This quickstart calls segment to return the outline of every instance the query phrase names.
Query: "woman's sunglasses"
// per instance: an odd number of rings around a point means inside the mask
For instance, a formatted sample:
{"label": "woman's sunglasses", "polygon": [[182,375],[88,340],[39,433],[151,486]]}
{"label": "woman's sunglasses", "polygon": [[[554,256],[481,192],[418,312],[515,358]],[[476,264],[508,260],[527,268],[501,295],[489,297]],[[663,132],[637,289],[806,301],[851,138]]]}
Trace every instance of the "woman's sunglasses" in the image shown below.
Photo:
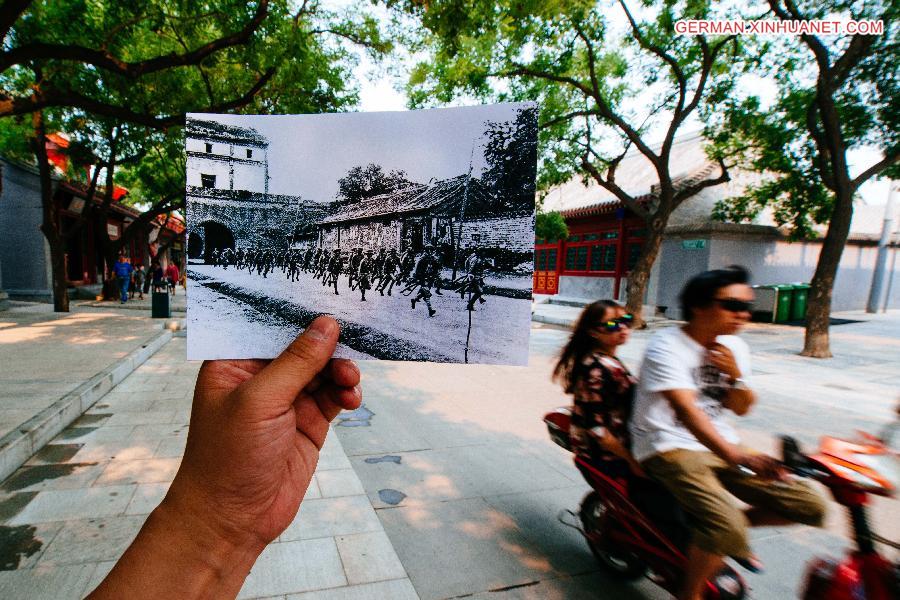
{"label": "woman's sunglasses", "polygon": [[623,326],[626,326],[630,328],[634,320],[633,314],[625,314],[618,318],[603,322],[599,325],[599,329],[604,332],[609,333],[620,331]]}
{"label": "woman's sunglasses", "polygon": [[751,302],[734,299],[714,299],[724,310],[731,312],[751,312],[754,304]]}

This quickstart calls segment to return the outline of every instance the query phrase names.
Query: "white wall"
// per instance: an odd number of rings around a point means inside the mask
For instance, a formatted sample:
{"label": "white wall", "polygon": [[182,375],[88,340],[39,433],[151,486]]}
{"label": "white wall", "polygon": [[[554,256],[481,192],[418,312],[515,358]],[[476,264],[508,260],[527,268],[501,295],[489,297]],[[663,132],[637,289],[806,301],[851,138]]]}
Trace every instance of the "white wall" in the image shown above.
{"label": "white wall", "polygon": [[[706,250],[684,249],[681,245],[682,238],[672,236],[664,241],[659,260],[659,281],[650,294],[650,303],[668,307],[667,316],[678,318],[677,298],[684,283],[692,276],[704,270],[724,267],[733,264],[743,265],[750,270],[753,284],[810,282],[815,270],[822,244],[817,242],[792,242],[761,238],[747,238],[725,237],[707,234],[702,236],[708,240]],[[844,250],[835,281],[832,304],[833,312],[865,309],[871,284],[877,250],[877,246],[848,243]],[[900,308],[900,256],[897,255],[889,307]],[[900,248],[889,249],[887,268],[891,268],[893,256],[900,253]]]}
{"label": "white wall", "polygon": [[[241,190],[263,193],[267,191],[266,181],[267,173],[267,150],[250,146],[220,143],[191,138],[186,140],[187,151],[201,154],[188,154],[187,165],[187,185],[201,187],[202,183],[201,174],[216,175],[215,188]],[[212,152],[206,153],[206,143],[212,144]],[[252,151],[252,157],[247,159],[247,150]]]}

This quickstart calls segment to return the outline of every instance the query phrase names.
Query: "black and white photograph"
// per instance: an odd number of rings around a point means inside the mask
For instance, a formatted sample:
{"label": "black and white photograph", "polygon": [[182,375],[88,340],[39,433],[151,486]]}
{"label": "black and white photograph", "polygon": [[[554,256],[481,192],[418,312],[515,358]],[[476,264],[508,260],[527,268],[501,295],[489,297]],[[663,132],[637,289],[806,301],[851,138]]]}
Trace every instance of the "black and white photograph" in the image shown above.
{"label": "black and white photograph", "polygon": [[316,317],[326,313],[342,325],[337,355],[345,358],[527,365],[532,291],[538,110],[532,102],[484,106],[391,112],[306,115],[258,115],[188,114],[186,131],[187,183],[186,193],[188,359],[273,358]]}

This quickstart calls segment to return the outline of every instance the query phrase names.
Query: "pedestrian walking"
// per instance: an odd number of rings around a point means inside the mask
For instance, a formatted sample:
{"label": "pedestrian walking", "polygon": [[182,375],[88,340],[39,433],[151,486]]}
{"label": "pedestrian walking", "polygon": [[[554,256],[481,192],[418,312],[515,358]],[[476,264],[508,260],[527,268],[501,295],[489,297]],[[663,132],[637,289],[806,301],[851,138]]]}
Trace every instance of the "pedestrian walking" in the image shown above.
{"label": "pedestrian walking", "polygon": [[167,281],[168,281],[169,292],[174,296],[176,292],[176,286],[179,282],[180,278],[179,270],[177,266],[174,262],[170,262],[165,272]]}
{"label": "pedestrian walking", "polygon": [[124,255],[120,255],[117,262],[114,267],[114,272],[118,282],[120,293],[120,303],[125,304],[128,299],[128,291],[133,268]]}
{"label": "pedestrian walking", "polygon": [[165,285],[165,272],[158,261],[153,261],[152,272],[152,284],[154,292],[162,292]]}
{"label": "pedestrian walking", "polygon": [[143,291],[146,274],[146,270],[140,263],[136,264],[132,275],[133,283],[131,291],[132,300],[136,291],[140,300],[144,300]]}

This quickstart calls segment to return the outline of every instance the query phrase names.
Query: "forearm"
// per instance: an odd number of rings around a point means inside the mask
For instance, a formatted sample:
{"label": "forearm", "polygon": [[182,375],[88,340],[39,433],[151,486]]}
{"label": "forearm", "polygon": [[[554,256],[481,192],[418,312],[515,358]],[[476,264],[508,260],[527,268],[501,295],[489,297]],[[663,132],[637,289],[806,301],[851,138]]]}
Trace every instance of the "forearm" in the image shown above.
{"label": "forearm", "polygon": [[116,599],[171,598],[198,599],[203,598],[233,598],[237,596],[247,575],[264,546],[260,543],[235,544],[227,542],[214,532],[206,528],[201,517],[179,507],[177,502],[167,499],[151,513],[135,539],[107,577],[89,597],[92,600]]}
{"label": "forearm", "polygon": [[674,390],[668,392],[664,392],[678,418],[697,440],[722,459],[730,464],[735,464],[739,457],[738,449],[722,437],[717,431],[704,412],[695,405],[693,393],[683,390]]}

